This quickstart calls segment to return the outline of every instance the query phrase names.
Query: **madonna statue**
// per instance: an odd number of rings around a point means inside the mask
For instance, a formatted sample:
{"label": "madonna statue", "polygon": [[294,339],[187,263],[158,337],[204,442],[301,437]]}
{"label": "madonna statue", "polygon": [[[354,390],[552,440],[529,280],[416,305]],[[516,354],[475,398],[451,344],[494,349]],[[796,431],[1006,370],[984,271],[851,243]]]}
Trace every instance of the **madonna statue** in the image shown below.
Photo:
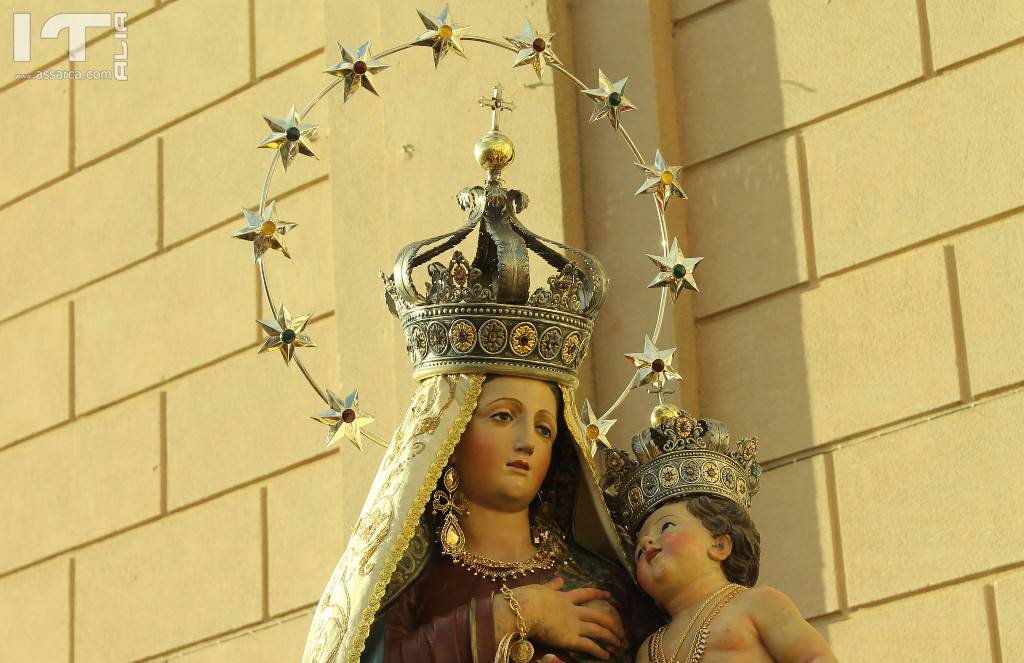
{"label": "madonna statue", "polygon": [[[303,657],[304,663],[360,662],[428,663],[632,660],[637,645],[664,620],[634,584],[631,565],[601,497],[594,462],[594,445],[605,441],[599,429],[580,420],[575,399],[579,365],[585,355],[608,287],[602,266],[592,255],[534,234],[516,218],[528,205],[525,194],[505,188],[499,175],[515,154],[510,139],[493,127],[476,145],[477,159],[488,173],[485,185],[464,189],[457,199],[470,218],[455,232],[410,244],[400,252],[392,275],[385,277],[386,301],[402,323],[418,386],[410,406],[390,442],[350,540],[318,604]],[[554,269],[546,288],[530,289],[530,252]],[[456,249],[447,264],[429,261],[462,242],[477,228],[476,255],[471,263]],[[430,281],[424,294],[413,285],[413,270],[424,265]]]}

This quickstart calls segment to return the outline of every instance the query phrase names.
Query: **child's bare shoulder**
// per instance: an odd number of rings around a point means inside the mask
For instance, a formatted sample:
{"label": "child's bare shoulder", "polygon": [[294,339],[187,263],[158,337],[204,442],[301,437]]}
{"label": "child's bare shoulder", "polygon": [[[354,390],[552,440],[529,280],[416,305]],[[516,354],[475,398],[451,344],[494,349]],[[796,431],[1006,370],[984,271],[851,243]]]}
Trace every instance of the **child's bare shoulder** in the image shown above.
{"label": "child's bare shoulder", "polygon": [[774,660],[811,660],[835,663],[835,659],[824,639],[802,616],[793,601],[784,593],[771,587],[760,586],[741,593],[742,608],[755,629],[762,646]]}
{"label": "child's bare shoulder", "polygon": [[784,593],[772,587],[766,586],[758,586],[749,589],[741,594],[739,604],[756,622],[772,622],[794,618],[802,619],[798,609],[790,598]]}
{"label": "child's bare shoulder", "polygon": [[748,589],[741,594],[744,603],[749,607],[761,609],[795,609],[795,606],[790,598],[781,591],[769,586],[757,586]]}

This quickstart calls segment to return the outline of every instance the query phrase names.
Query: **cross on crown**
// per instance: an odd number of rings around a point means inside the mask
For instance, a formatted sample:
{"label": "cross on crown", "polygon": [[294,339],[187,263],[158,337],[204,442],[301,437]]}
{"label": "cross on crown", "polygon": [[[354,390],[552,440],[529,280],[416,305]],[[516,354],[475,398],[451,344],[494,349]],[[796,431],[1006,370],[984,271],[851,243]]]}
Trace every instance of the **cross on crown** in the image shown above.
{"label": "cross on crown", "polygon": [[492,125],[491,130],[496,132],[499,128],[498,116],[501,111],[507,111],[511,112],[514,108],[514,101],[502,99],[503,86],[499,83],[494,86],[491,98],[484,97],[480,97],[479,102],[481,106],[490,108],[492,111]]}

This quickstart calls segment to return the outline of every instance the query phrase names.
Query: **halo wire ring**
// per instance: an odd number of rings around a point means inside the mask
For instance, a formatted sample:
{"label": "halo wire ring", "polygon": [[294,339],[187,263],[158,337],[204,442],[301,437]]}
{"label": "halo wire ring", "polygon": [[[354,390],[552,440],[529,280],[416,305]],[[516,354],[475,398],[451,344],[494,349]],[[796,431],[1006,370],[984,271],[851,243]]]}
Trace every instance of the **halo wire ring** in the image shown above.
{"label": "halo wire ring", "polygon": [[[259,216],[263,215],[271,180],[280,158],[280,152],[275,150],[269,166],[259,200]],[[337,85],[342,82],[342,78],[336,78],[322,88],[303,108],[298,117],[303,118]],[[653,343],[657,343],[663,323],[668,294],[668,289],[660,288],[661,292],[656,321],[653,332],[650,336]],[[644,163],[641,153],[622,122],[618,122],[616,132],[622,137],[637,163]],[[664,210],[655,199],[662,253],[668,252],[668,234]],[[323,401],[328,404],[327,395],[310,374],[297,354],[292,358],[305,378]],[[474,35],[463,35],[462,40],[487,44],[513,52],[519,50],[511,45],[492,38]],[[276,310],[273,297],[270,291],[261,254],[257,261],[260,280],[269,306],[272,312]],[[606,419],[621,405],[633,387],[635,379],[634,374],[614,403],[598,418]],[[550,68],[558,71],[570,80],[581,90],[589,89],[582,81],[560,64],[549,61]],[[374,59],[381,59],[417,45],[411,41],[389,48],[374,55]],[[387,443],[364,429],[361,433],[380,446],[387,447]]]}

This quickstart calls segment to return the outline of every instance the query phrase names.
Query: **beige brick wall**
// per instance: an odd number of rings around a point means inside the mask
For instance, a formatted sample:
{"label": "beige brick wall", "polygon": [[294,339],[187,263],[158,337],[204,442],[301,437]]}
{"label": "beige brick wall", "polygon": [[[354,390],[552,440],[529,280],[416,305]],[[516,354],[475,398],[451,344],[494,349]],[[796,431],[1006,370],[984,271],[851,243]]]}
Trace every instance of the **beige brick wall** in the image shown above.
{"label": "beige brick wall", "polygon": [[[14,81],[15,72],[69,69],[64,42],[37,39],[44,19],[70,7],[49,1],[34,6],[32,66],[2,64],[0,111],[17,121],[26,139],[0,142],[0,224],[20,232],[6,246],[0,284],[0,339],[9,349],[0,366],[0,643],[0,661],[132,661],[188,657],[194,661],[295,660],[304,640],[311,608],[343,544],[361,482],[339,481],[350,470],[369,477],[380,455],[323,450],[323,426],[307,418],[322,406],[294,368],[287,369],[278,355],[255,356],[259,334],[252,320],[271,315],[260,294],[250,246],[229,238],[243,224],[240,209],[255,206],[271,153],[254,149],[268,131],[262,115],[284,116],[292,103],[300,107],[329,80],[320,72],[337,54],[325,55],[324,2],[293,3],[286,12],[269,0],[208,3],[143,1],[119,4],[128,14],[128,81]],[[309,330],[319,346],[304,356],[317,379],[338,390],[334,243],[328,144],[330,98],[310,118],[324,126],[314,142],[320,158],[276,176],[270,191],[280,218],[300,224],[289,240],[293,263],[275,254],[267,262],[277,298],[317,314]],[[84,70],[109,68],[116,47],[110,31],[89,30]],[[337,525],[318,530],[312,518],[332,512]],[[93,2],[77,4],[75,11],[110,11],[112,7]],[[3,2],[0,12],[6,28],[18,4]],[[321,492],[309,495],[310,479]]]}
{"label": "beige brick wall", "polygon": [[1022,500],[1013,469],[1024,394],[1019,328],[1024,321],[1021,274],[1024,270],[1024,192],[1015,165],[1022,150],[1020,60],[1024,55],[1024,12],[1017,2],[844,2],[729,0],[718,3],[676,0],[674,7],[680,139],[689,171],[689,224],[695,252],[707,256],[697,320],[702,412],[729,422],[741,433],[759,433],[768,470],[754,510],[764,541],[763,581],[787,591],[830,641],[841,661],[1008,661],[1019,655]]}
{"label": "beige brick wall", "polygon": [[989,637],[990,623],[985,601],[984,588],[976,583],[966,583],[885,605],[859,610],[850,618],[824,624],[821,630],[831,643],[838,658],[844,661],[905,661],[909,663],[928,663],[932,661],[982,661],[999,660]]}
{"label": "beige brick wall", "polygon": [[19,573],[0,578],[0,629],[6,660],[15,661],[47,660],[64,662],[71,659],[72,646],[70,642],[73,604],[74,566],[67,558],[60,557],[37,564]]}
{"label": "beige brick wall", "polygon": [[[30,443],[16,445],[0,455],[0,481],[7,495],[16,496],[0,513],[0,528],[5,534],[0,544],[0,570],[11,570],[90,540],[137,524],[161,513],[161,460],[160,393],[149,392],[82,419],[79,424],[58,427],[33,439]],[[45,527],[40,527],[40,516],[45,513]]]}
{"label": "beige brick wall", "polygon": [[[677,304],[663,334],[690,372],[678,398],[740,434],[759,434],[767,474],[753,511],[763,535],[762,582],[784,589],[845,660],[1016,661],[1024,650],[1024,523],[1014,461],[1024,407],[1024,258],[1024,189],[1015,164],[1022,146],[1024,11],[1018,1],[658,0],[637,3],[520,1],[452,4],[456,19],[485,34],[513,34],[525,15],[558,31],[564,60],[587,82],[601,66],[611,77],[630,76],[629,97],[641,107],[625,119],[648,159],[656,147],[686,170],[687,203],[670,206],[669,230],[705,261],[697,271],[702,293]],[[248,245],[229,238],[257,199],[270,154],[254,147],[268,133],[261,115],[282,116],[330,81],[320,71],[338,59],[336,41],[385,47],[420,31],[413,0],[376,3],[246,0],[213,3],[138,0],[120,5],[129,13],[129,81],[14,81],[15,72],[70,68],[60,43],[34,38],[32,66],[0,62],[0,116],[20,118],[0,148],[0,222],[7,230],[0,281],[0,494],[0,662],[297,661],[313,606],[346,539],[380,456],[379,449],[323,449],[324,427],[307,417],[322,407],[297,370],[274,356],[257,356],[256,317],[268,317]],[[477,46],[467,62],[451,55],[436,73],[424,48],[402,53],[379,80],[383,97],[330,95],[313,112],[317,155],[275,175],[270,191],[280,218],[300,225],[287,239],[294,260],[271,254],[267,267],[275,295],[297,313],[314,312],[315,349],[299,351],[319,383],[341,392],[358,386],[385,437],[412,389],[399,329],[383,306],[376,274],[409,239],[447,230],[461,217],[450,197],[479,176],[469,155],[487,117],[472,105],[494,80],[502,80],[521,109],[505,122],[520,151],[509,177],[533,199],[525,220],[546,235],[585,243],[606,261],[615,281],[583,392],[606,405],[629,370],[616,357],[635,348],[654,316],[641,254],[656,247],[649,201],[631,197],[635,171],[605,122],[590,126],[588,104]],[[107,68],[117,45],[109,31],[90,31],[84,71]],[[646,417],[648,404],[638,395],[621,411],[620,440]],[[33,10],[33,30],[68,4],[46,1]],[[19,7],[0,1],[2,23]],[[110,11],[90,1],[75,11]]]}

